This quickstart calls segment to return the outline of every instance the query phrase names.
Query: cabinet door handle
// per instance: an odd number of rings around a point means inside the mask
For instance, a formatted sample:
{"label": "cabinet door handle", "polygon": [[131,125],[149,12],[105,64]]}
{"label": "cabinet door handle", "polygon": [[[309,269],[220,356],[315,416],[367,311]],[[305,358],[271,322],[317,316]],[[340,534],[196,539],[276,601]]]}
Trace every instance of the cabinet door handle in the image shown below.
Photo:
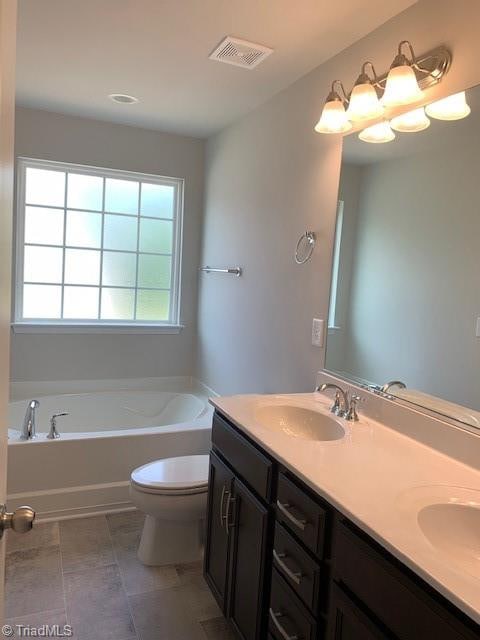
{"label": "cabinet door handle", "polygon": [[289,511],[290,505],[287,503],[282,503],[277,499],[276,505],[280,512],[293,524],[298,528],[304,532],[307,522],[306,518],[297,518]]}
{"label": "cabinet door handle", "polygon": [[269,615],[272,622],[284,640],[298,640],[298,634],[289,635],[283,626],[279,621],[278,618],[282,617],[284,614],[280,612],[274,612],[272,608],[269,609]]}
{"label": "cabinet door handle", "polygon": [[224,526],[224,521],[226,521],[227,517],[228,516],[224,515],[225,497],[229,497],[230,493],[227,489],[226,485],[224,484],[222,488],[221,500],[220,505],[220,525],[222,529]]}
{"label": "cabinet door handle", "polygon": [[278,553],[274,548],[273,553],[273,558],[276,563],[281,569],[295,584],[300,585],[302,576],[302,573],[298,571],[297,572],[293,571],[285,564],[284,560],[287,557],[285,553]]}
{"label": "cabinet door handle", "polygon": [[230,522],[230,505],[236,502],[236,498],[231,496],[231,492],[226,492],[227,496],[226,513],[224,517],[225,519],[225,527],[228,534],[229,529],[234,527],[235,526],[235,522]]}

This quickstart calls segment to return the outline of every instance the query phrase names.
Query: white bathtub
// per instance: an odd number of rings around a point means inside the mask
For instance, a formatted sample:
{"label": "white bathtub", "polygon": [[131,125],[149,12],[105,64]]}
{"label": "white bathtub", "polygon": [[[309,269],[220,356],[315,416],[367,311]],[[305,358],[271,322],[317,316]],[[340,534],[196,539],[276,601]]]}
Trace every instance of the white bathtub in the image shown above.
{"label": "white bathtub", "polygon": [[[30,504],[37,512],[40,520],[81,516],[91,513],[119,511],[130,508],[128,489],[130,473],[136,467],[159,458],[209,452],[212,411],[207,399],[212,392],[190,378],[160,378],[137,380],[109,380],[12,384],[9,414],[8,506],[13,509],[22,504]],[[38,399],[40,404],[37,414],[37,438],[32,441],[19,440],[19,436],[27,401]],[[62,437],[49,441],[46,437],[52,413],[69,412],[68,416],[57,419],[57,427]]]}

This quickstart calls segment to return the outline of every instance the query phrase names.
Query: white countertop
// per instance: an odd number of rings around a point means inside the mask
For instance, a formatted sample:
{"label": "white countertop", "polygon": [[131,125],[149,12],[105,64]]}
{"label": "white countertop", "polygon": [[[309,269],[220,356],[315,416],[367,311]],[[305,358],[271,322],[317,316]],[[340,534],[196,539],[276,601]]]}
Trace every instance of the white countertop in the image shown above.
{"label": "white countertop", "polygon": [[211,402],[216,408],[314,491],[351,520],[475,621],[480,624],[480,579],[456,566],[427,540],[417,523],[417,511],[426,497],[450,495],[454,498],[457,487],[480,491],[480,472],[375,421],[360,415],[360,422],[348,422],[338,419],[346,430],[346,437],[340,440],[322,442],[303,439],[287,435],[280,430],[270,430],[259,424],[255,417],[256,408],[263,404],[295,405],[327,413],[332,400],[321,393],[276,396],[250,395],[212,398]]}

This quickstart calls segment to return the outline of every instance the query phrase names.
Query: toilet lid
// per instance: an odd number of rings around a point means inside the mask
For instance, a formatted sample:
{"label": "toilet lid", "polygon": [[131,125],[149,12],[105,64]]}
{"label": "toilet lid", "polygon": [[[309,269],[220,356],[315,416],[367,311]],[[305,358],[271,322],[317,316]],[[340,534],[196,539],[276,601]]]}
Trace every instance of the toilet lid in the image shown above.
{"label": "toilet lid", "polygon": [[132,481],[136,484],[150,489],[154,489],[163,491],[174,490],[185,490],[206,487],[208,483],[209,455],[192,455],[187,456],[162,459],[144,465],[134,470],[131,475]]}

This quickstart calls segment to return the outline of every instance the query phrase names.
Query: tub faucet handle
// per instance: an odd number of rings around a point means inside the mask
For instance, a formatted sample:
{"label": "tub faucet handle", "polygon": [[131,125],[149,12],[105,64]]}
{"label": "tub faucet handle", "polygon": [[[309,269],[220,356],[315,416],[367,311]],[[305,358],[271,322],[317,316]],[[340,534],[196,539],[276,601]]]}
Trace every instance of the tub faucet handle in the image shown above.
{"label": "tub faucet handle", "polygon": [[46,437],[48,439],[56,439],[60,438],[60,435],[56,427],[56,419],[59,417],[65,416],[69,415],[68,412],[61,412],[59,413],[53,414],[50,420],[50,430]]}

